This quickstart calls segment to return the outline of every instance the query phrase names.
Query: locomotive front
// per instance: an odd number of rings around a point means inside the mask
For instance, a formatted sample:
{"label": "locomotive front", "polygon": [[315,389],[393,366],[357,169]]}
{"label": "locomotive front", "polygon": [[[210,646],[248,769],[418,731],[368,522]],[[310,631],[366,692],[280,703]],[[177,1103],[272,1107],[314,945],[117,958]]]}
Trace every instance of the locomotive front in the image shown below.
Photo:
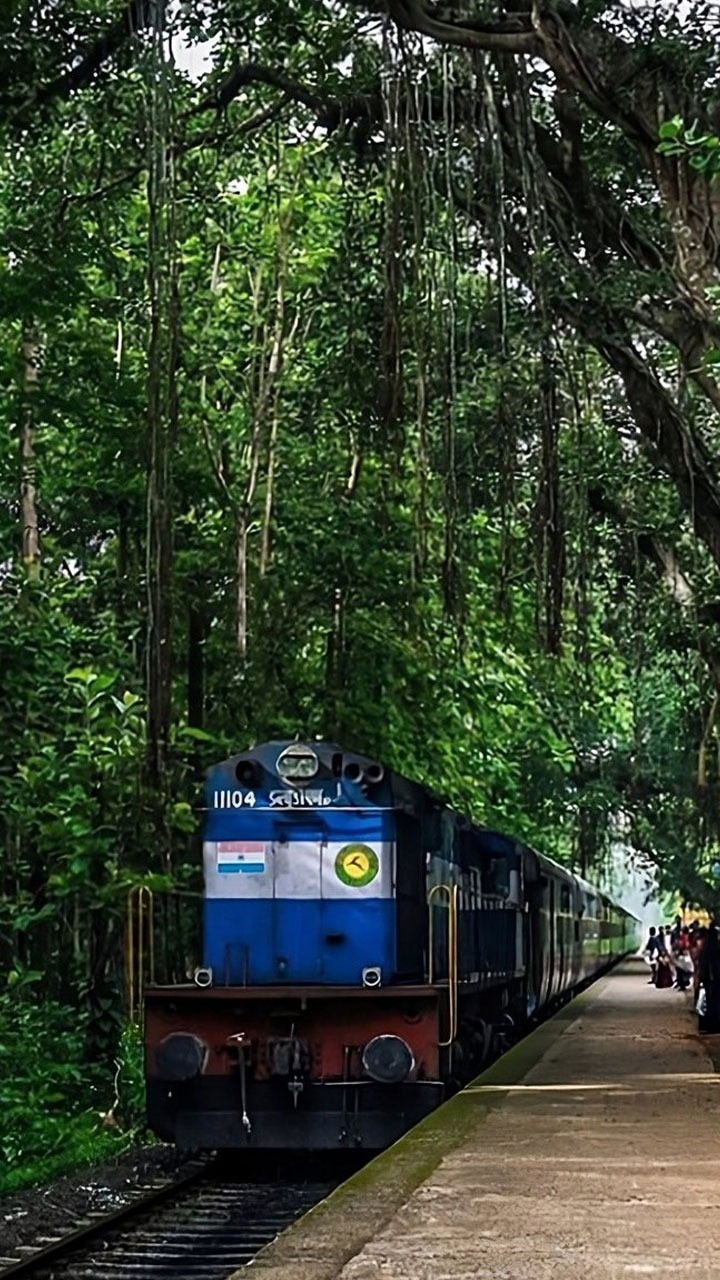
{"label": "locomotive front", "polygon": [[204,963],[187,986],[149,987],[145,993],[146,1073],[149,1123],[158,1135],[182,1147],[331,1148],[353,1144],[376,1150],[388,1145],[442,1101],[440,987],[427,982],[424,970],[427,918],[424,854],[381,765],[328,744],[269,743],[227,761],[210,772],[206,788],[204,931]]}

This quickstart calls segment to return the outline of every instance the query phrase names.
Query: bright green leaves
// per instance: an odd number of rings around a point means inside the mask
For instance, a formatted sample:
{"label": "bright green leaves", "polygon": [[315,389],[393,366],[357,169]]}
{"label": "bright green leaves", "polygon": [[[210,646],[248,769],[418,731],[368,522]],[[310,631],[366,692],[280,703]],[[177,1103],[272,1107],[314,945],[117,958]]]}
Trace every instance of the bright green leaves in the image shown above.
{"label": "bright green leaves", "polygon": [[[700,132],[697,122],[686,128],[683,118],[677,115],[659,125],[658,133],[660,140],[657,150],[660,155],[674,156],[684,160],[691,169],[712,179],[720,176],[720,135],[708,132]],[[720,360],[720,349],[712,347],[703,352],[700,358],[702,366],[715,376]],[[717,287],[711,287],[706,291],[710,299],[717,305]]]}
{"label": "bright green leaves", "polygon": [[[53,998],[91,998],[111,1044],[108,1002],[122,1003],[122,934],[129,891],[198,887],[198,797],[204,766],[253,740],[318,733],[348,742],[447,793],[460,808],[592,869],[601,863],[622,819],[644,850],[692,842],[692,766],[707,693],[694,653],[717,648],[711,626],[696,636],[657,557],[657,541],[691,566],[699,612],[715,588],[655,453],[641,447],[619,384],[570,325],[582,309],[598,324],[612,311],[605,347],[639,332],[665,387],[680,389],[709,449],[717,434],[668,343],[642,326],[645,295],[669,321],[676,315],[661,198],[628,138],[583,107],[555,118],[553,78],[538,63],[518,99],[490,57],[480,70],[403,37],[403,58],[379,17],[317,0],[204,0],[175,7],[190,47],[203,46],[213,72],[203,86],[181,69],[173,81],[174,228],[180,270],[178,428],[173,444],[172,678],[168,775],[159,795],[145,787],[147,356],[146,94],[136,45],[105,66],[88,90],[58,103],[0,157],[0,411],[15,424],[21,330],[29,317],[41,326],[42,366],[35,406],[36,473],[44,555],[42,581],[32,596],[11,573],[17,545],[17,437],[9,431],[0,452],[2,570],[0,596],[3,740],[0,749],[0,954],[12,974],[46,972]],[[57,0],[53,29],[19,49],[18,71],[52,68],[103,18],[99,2]],[[672,116],[659,127],[659,154],[708,177],[718,172],[718,138]],[[250,77],[222,111],[196,109],[205,92],[225,81],[251,22],[256,61],[285,74],[290,88]],[[531,146],[516,157],[517,133],[487,147],[489,90],[498,96],[498,127],[534,121],[557,160],[549,172]],[[558,589],[559,652],[547,654],[548,588]],[[171,925],[183,957],[196,948],[191,927]],[[381,391],[399,391],[390,413]]]}
{"label": "bright green leaves", "polygon": [[[83,1061],[84,1039],[87,1029],[87,1017],[75,1007],[45,999],[41,1004],[33,1002],[33,990],[41,990],[42,975],[39,971],[13,970],[8,975],[6,991],[0,987],[0,1196],[94,1159],[115,1154],[136,1141],[142,1125],[142,1051],[136,1030],[123,1031],[113,1072],[93,1070]],[[113,1128],[102,1123],[110,1108],[114,1107]]]}
{"label": "bright green leaves", "polygon": [[[61,718],[54,741],[49,735],[49,721],[41,738],[17,765],[18,785],[8,792],[6,805],[9,818],[19,821],[45,863],[46,884],[55,900],[78,892],[84,895],[83,912],[107,901],[115,867],[123,860],[126,841],[137,822],[115,812],[124,795],[136,791],[140,784],[144,748],[143,709],[141,697],[126,690],[116,697],[117,676],[87,668],[73,668],[63,677],[67,693],[54,708]],[[23,928],[53,912],[51,902],[38,909],[17,914],[14,927]]]}
{"label": "bright green leaves", "polygon": [[658,130],[658,135],[664,144],[668,144],[671,141],[677,140],[683,132],[684,126],[682,117],[676,116],[661,123]]}
{"label": "bright green leaves", "polygon": [[679,115],[661,123],[658,130],[660,141],[657,149],[659,154],[673,156],[684,157],[691,169],[713,176],[720,174],[720,137],[714,133],[700,132],[696,122],[687,128]]}

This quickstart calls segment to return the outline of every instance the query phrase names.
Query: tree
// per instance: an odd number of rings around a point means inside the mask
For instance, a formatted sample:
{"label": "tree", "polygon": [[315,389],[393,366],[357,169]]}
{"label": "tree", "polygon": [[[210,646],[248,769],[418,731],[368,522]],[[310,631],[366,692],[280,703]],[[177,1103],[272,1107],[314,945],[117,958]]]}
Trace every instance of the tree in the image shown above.
{"label": "tree", "polygon": [[[123,983],[120,938],[128,891],[143,883],[176,893],[164,919],[181,940],[174,971],[190,963],[189,930],[169,924],[198,879],[196,800],[203,764],[254,739],[297,734],[336,736],[445,791],[463,811],[517,833],[593,875],[601,874],[613,837],[621,834],[679,885],[704,872],[716,839],[717,510],[710,262],[711,166],[687,173],[685,131],[664,135],[680,152],[657,150],[664,120],[691,120],[716,56],[698,21],[682,31],[648,5],[616,21],[607,6],[542,5],[506,4],[499,18],[440,20],[415,7],[393,6],[394,25],[361,5],[204,3],[173,10],[174,36],[209,42],[210,67],[198,83],[170,54],[160,6],[56,2],[40,32],[37,5],[19,0],[4,15],[2,138],[0,392],[13,431],[3,452],[0,533],[9,549],[0,584],[0,656],[11,676],[2,694],[0,941],[7,969],[37,972],[50,956],[57,997],[86,995],[97,1016]],[[34,464],[36,526],[44,570],[32,587],[21,570],[16,496]],[[24,332],[42,338],[41,376],[30,397],[19,353]],[[18,431],[31,427],[33,453],[18,467]]]}

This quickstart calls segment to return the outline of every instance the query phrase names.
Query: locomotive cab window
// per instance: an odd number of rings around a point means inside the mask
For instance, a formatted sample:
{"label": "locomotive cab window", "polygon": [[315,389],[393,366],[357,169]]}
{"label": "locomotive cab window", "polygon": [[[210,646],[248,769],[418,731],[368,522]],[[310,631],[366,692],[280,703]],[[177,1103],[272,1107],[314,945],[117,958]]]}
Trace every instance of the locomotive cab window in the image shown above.
{"label": "locomotive cab window", "polygon": [[465,828],[460,831],[459,838],[460,861],[464,870],[472,870],[477,877],[477,888],[483,896],[507,899],[510,891],[509,866],[507,857],[490,855],[483,833],[472,829]]}
{"label": "locomotive cab window", "polygon": [[505,899],[509,896],[509,867],[507,859],[495,857],[490,860],[488,877],[489,879],[488,892],[493,895]]}

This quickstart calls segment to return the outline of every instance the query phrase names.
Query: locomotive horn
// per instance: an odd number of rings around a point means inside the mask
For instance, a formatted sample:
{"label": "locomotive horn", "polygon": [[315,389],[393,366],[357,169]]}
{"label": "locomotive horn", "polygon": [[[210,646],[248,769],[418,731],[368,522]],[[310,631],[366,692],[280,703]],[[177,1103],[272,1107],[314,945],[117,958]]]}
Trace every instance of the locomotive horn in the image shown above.
{"label": "locomotive horn", "polygon": [[359,762],[350,760],[343,768],[343,775],[346,780],[355,783],[366,782],[371,785],[379,783],[383,779],[385,771],[383,765],[378,762],[370,762],[364,766]]}
{"label": "locomotive horn", "polygon": [[343,775],[346,780],[354,783],[358,783],[362,780],[363,774],[362,766],[356,761],[350,761],[343,767]]}
{"label": "locomotive horn", "polygon": [[238,782],[242,785],[250,787],[258,786],[261,776],[261,772],[259,764],[255,761],[250,759],[243,759],[238,762],[235,771]]}
{"label": "locomotive horn", "polygon": [[365,777],[368,783],[375,784],[381,782],[385,774],[384,766],[378,762],[370,762],[365,768]]}

